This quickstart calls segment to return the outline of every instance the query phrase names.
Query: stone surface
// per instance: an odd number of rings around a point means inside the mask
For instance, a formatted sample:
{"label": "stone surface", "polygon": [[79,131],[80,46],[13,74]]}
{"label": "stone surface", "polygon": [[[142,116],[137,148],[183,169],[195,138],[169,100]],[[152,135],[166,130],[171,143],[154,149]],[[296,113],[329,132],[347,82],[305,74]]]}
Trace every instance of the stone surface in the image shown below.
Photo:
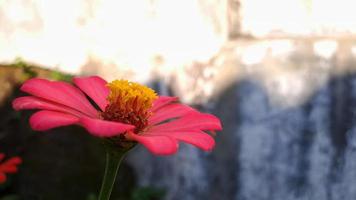
{"label": "stone surface", "polygon": [[[131,156],[129,161],[137,171],[140,185],[151,185],[166,188],[168,192],[167,199],[215,199],[258,200],[351,199],[356,198],[353,186],[353,157],[348,157],[354,153],[353,140],[355,119],[354,110],[354,83],[356,78],[354,62],[355,56],[352,52],[354,39],[332,40],[309,39],[261,40],[238,40],[226,45],[216,57],[205,63],[195,63],[178,70],[170,79],[162,81],[157,87],[164,95],[177,94],[188,102],[194,102],[201,109],[215,114],[222,119],[224,130],[218,134],[216,149],[210,154],[206,154],[188,145],[181,145],[181,150],[177,155],[169,158],[157,158],[149,154],[142,148],[138,148]],[[141,170],[142,163],[149,163],[154,167]]]}
{"label": "stone surface", "polygon": [[83,66],[95,68],[110,80],[112,72],[117,76],[123,76],[121,71],[129,71],[135,74],[135,78],[141,81],[147,80],[157,57],[162,58],[166,66],[178,66],[196,60],[207,60],[218,50],[228,34],[227,15],[227,8],[226,1],[178,0],[134,0],[127,2],[108,0],[96,1],[90,0],[52,1],[30,0],[2,0],[0,4],[0,63],[11,63],[17,56],[28,62],[74,74],[81,74]]}
{"label": "stone surface", "polygon": [[355,34],[355,23],[356,15],[354,14],[353,7],[356,7],[354,1],[342,0],[337,1],[333,0],[292,0],[288,1],[278,0],[265,1],[253,0],[240,0],[241,7],[240,11],[242,16],[241,25],[241,32],[244,34],[248,34],[259,37],[272,36],[278,36],[282,35],[287,36],[297,36],[295,35],[304,36],[310,35],[325,36],[339,36]]}
{"label": "stone surface", "polygon": [[[167,199],[204,199],[269,200],[336,199],[356,199],[354,187],[354,160],[352,156],[356,150],[353,143],[355,125],[354,96],[354,84],[356,77],[354,74],[331,79],[318,89],[306,100],[301,104],[286,107],[273,104],[267,92],[257,81],[239,81],[235,83],[222,93],[214,103],[203,107],[221,118],[225,129],[217,135],[217,147],[212,153],[207,154],[187,145],[182,145],[179,153],[175,156],[167,158],[161,158],[150,155],[143,148],[139,148],[130,155],[130,162],[135,168],[139,178],[139,183],[143,185],[152,185],[165,188],[168,192]],[[141,165],[150,166],[142,170]]]}

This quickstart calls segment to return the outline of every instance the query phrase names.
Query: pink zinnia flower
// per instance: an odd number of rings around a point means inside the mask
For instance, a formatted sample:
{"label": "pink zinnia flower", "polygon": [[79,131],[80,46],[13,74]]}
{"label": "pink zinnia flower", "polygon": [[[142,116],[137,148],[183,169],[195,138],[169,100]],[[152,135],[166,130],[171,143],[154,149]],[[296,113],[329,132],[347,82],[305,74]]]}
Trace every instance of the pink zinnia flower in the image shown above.
{"label": "pink zinnia flower", "polygon": [[[150,151],[154,154],[161,155],[169,155],[175,153],[178,148],[178,141],[186,142],[206,151],[211,150],[214,146],[215,142],[213,138],[204,131],[209,131],[213,132],[222,129],[221,124],[219,119],[213,115],[199,112],[189,106],[178,103],[177,97],[159,96],[151,89],[136,83],[123,80],[118,80],[108,83],[100,77],[94,76],[89,77],[78,77],[73,79],[75,86],[68,83],[57,81],[50,81],[43,79],[36,78],[28,80],[22,85],[21,90],[32,96],[19,97],[13,101],[13,108],[17,110],[30,109],[37,109],[41,110],[31,116],[30,121],[30,125],[34,130],[45,131],[57,127],[75,124],[80,125],[86,129],[89,133],[95,136],[109,139],[119,146],[131,145],[137,142],[142,144]],[[97,109],[91,104],[87,97],[97,104]]]}
{"label": "pink zinnia flower", "polygon": [[[0,164],[0,184],[5,183],[6,179],[7,179],[6,174],[12,173],[16,173],[18,169],[17,168],[18,165],[21,164],[22,161],[20,157],[13,157],[1,163]],[[5,154],[1,153],[0,154],[0,162],[5,158]]]}

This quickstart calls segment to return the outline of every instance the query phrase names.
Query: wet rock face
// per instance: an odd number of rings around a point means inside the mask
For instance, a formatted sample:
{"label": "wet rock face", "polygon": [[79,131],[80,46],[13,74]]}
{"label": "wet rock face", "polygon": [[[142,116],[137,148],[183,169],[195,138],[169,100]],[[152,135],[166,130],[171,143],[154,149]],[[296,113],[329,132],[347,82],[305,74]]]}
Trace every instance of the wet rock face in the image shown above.
{"label": "wet rock face", "polygon": [[[213,199],[260,200],[333,199],[356,199],[356,192],[354,188],[356,169],[356,164],[353,158],[356,152],[355,139],[355,114],[354,110],[356,97],[356,75],[346,75],[331,80],[317,91],[304,103],[298,106],[288,107],[279,106],[270,102],[267,92],[256,81],[243,81],[235,83],[223,93],[214,104],[201,106],[206,110],[215,114],[221,118],[225,129],[217,135],[217,145],[213,153],[205,153],[187,145],[182,145],[179,153],[172,157],[166,158],[154,157],[141,148],[135,150],[129,160],[136,170],[140,185],[153,185],[167,189],[168,193],[167,199]],[[143,164],[148,167],[140,168]]]}

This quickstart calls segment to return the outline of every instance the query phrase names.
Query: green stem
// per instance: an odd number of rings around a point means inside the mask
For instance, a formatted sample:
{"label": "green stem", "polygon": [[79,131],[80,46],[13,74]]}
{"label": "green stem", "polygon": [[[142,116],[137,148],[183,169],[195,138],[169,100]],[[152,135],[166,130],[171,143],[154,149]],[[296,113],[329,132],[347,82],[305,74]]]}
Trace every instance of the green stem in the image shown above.
{"label": "green stem", "polygon": [[98,200],[109,200],[116,177],[118,169],[122,160],[123,159],[126,152],[114,151],[109,148],[107,148],[106,157],[106,166],[103,180]]}

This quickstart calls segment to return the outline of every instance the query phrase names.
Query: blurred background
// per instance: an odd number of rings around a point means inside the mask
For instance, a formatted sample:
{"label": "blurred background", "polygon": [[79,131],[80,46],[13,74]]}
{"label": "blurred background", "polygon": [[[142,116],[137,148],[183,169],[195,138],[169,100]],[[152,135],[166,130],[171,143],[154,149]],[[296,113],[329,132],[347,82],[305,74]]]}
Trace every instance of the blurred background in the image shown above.
{"label": "blurred background", "polygon": [[12,98],[23,95],[17,88],[26,79],[37,76],[57,80],[70,81],[73,75],[99,75],[108,80],[124,78],[146,84],[157,90],[160,95],[177,95],[183,101],[203,111],[212,113],[221,118],[224,130],[216,136],[216,147],[213,152],[207,153],[182,143],[178,154],[168,157],[155,157],[142,147],[134,148],[122,165],[112,199],[154,200],[158,199],[169,200],[347,200],[356,199],[356,65],[356,15],[354,10],[356,3],[348,0],[271,0],[267,1],[249,0],[105,0],[0,0],[0,151],[10,156],[20,155],[24,161],[18,174],[10,175],[6,184],[0,185],[0,200],[31,200],[96,199],[104,168],[104,152],[98,141],[87,134],[80,127],[65,127],[42,133],[31,131],[28,124],[29,111],[14,112],[11,107]]}

